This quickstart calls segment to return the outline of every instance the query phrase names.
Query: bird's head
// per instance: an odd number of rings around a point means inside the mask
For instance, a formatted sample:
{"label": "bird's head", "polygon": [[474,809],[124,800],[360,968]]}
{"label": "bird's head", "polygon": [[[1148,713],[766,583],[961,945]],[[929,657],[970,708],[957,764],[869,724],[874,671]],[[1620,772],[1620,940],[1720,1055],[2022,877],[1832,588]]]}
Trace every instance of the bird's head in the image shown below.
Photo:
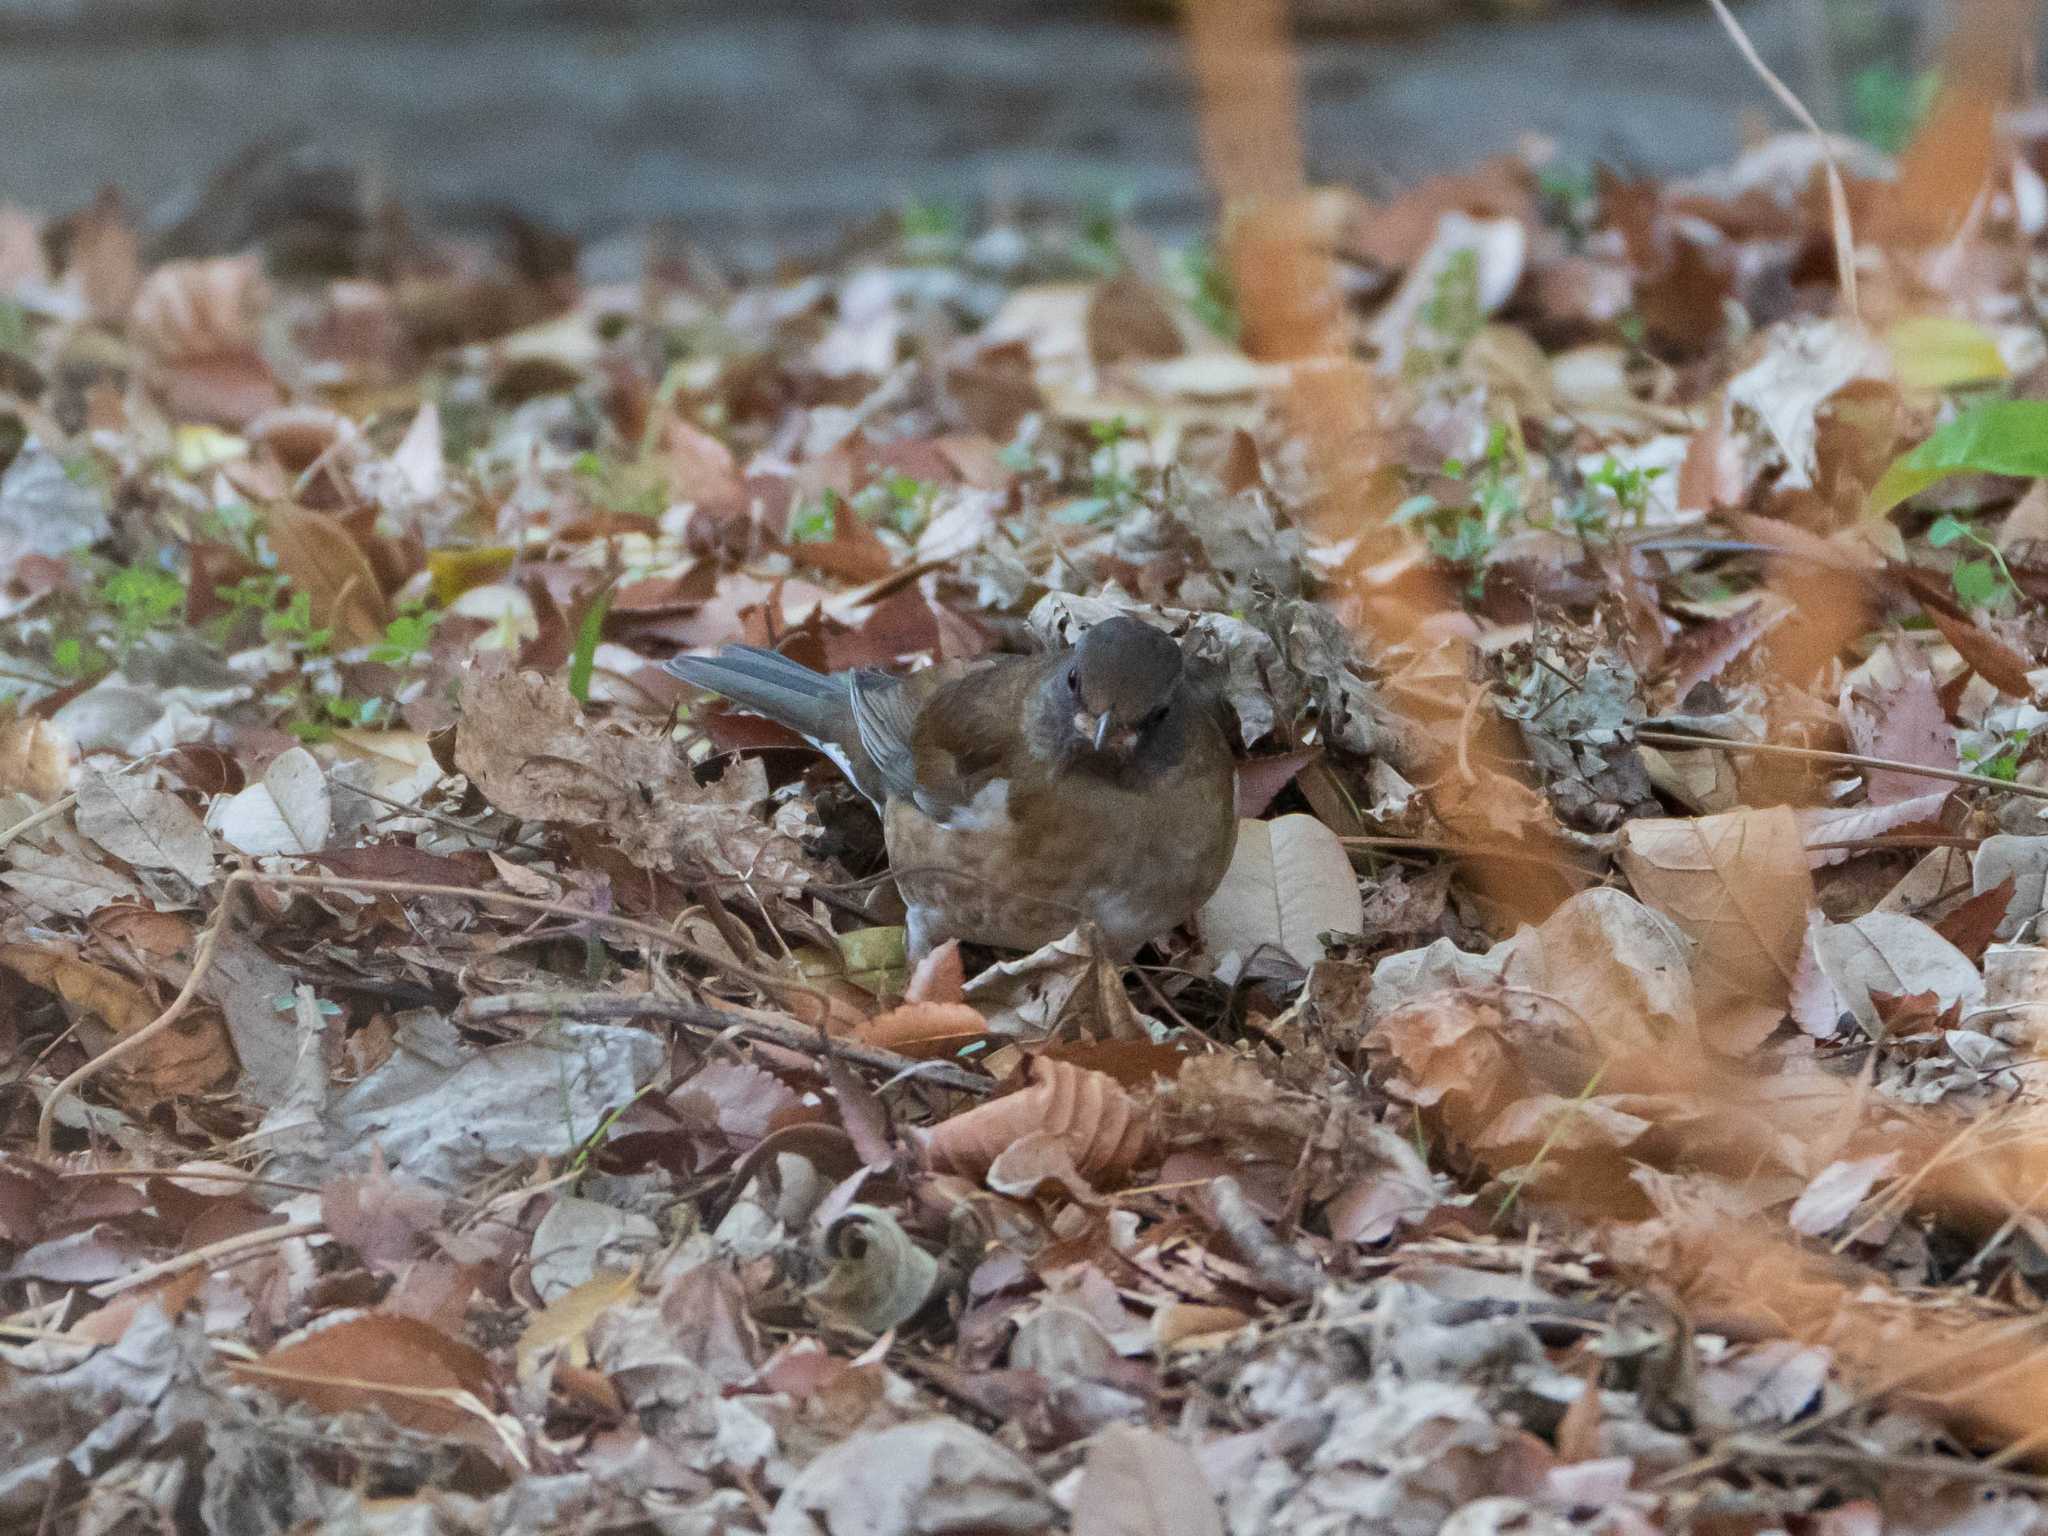
{"label": "bird's head", "polygon": [[1184,661],[1179,646],[1161,631],[1134,618],[1118,616],[1088,629],[1065,659],[1051,686],[1060,693],[1059,708],[1073,731],[1075,748],[1127,761],[1148,737],[1168,722],[1180,695]]}

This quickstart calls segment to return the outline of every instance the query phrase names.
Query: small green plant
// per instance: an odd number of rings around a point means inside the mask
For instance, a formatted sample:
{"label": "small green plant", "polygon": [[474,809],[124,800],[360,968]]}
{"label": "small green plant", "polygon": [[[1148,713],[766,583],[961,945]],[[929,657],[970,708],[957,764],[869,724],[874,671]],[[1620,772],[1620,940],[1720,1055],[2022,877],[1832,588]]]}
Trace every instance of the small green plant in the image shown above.
{"label": "small green plant", "polygon": [[1987,747],[1976,751],[1964,747],[1960,754],[1964,766],[1970,771],[2008,783],[2016,781],[2024,752],[2033,733],[2027,728],[2015,728]]}
{"label": "small green plant", "polygon": [[613,581],[588,606],[579,624],[570,659],[568,683],[569,691],[579,704],[587,703],[594,671],[594,655],[602,635],[603,625],[617,590],[617,584]]}
{"label": "small green plant", "polygon": [[1994,543],[1953,515],[1942,515],[1928,530],[1927,539],[1934,548],[1946,548],[1961,542],[1981,551],[1981,556],[1961,559],[1951,572],[1952,585],[1959,601],[1967,607],[1983,609],[2002,608],[2024,596],[2002,553]]}
{"label": "small green plant", "polygon": [[850,500],[854,510],[870,522],[889,527],[907,538],[914,538],[930,520],[940,487],[909,475],[894,472],[873,481]]}
{"label": "small green plant", "polygon": [[444,616],[441,611],[409,606],[387,623],[383,638],[369,649],[369,660],[388,666],[407,668],[418,666],[427,659],[433,634]]}
{"label": "small green plant", "polygon": [[1449,253],[1434,279],[1420,316],[1427,339],[1408,353],[1403,367],[1413,376],[1454,366],[1486,322],[1480,297],[1478,252],[1463,246]]}
{"label": "small green plant", "polygon": [[90,645],[82,636],[67,633],[59,635],[53,642],[51,654],[52,667],[60,676],[79,681],[88,681],[110,670],[111,660],[97,645]]}
{"label": "small green plant", "polygon": [[587,450],[572,461],[572,471],[586,486],[592,502],[598,509],[616,515],[652,520],[658,519],[668,505],[668,487],[664,477],[657,467],[647,463],[627,462],[606,458]]}
{"label": "small green plant", "polygon": [[228,646],[237,635],[260,629],[262,621],[275,609],[286,584],[283,576],[274,572],[261,572],[245,576],[233,583],[216,586],[214,596],[228,605],[225,611],[208,620],[202,630],[208,639],[218,646]]}
{"label": "small green plant", "polygon": [[1876,64],[1858,71],[1851,79],[1847,107],[1850,133],[1891,154],[1904,149],[1935,99],[1940,83],[1937,71],[1909,72],[1891,64]]}
{"label": "small green plant", "polygon": [[1615,509],[1636,528],[1642,528],[1647,520],[1651,485],[1667,472],[1663,467],[1623,466],[1610,456],[1597,468],[1586,476],[1587,486],[1607,491],[1613,501]]}
{"label": "small green plant", "polygon": [[285,608],[266,613],[262,621],[262,631],[266,639],[280,640],[309,658],[316,659],[325,657],[331,645],[333,629],[314,625],[312,618],[309,595],[302,591],[292,591]]}
{"label": "small green plant", "polygon": [[1169,278],[1196,317],[1206,328],[1223,339],[1234,342],[1239,339],[1241,326],[1234,288],[1229,274],[1214,247],[1205,243],[1195,243],[1177,251],[1168,267]]}
{"label": "small green plant", "polygon": [[1105,277],[1113,276],[1124,267],[1124,257],[1120,245],[1120,233],[1129,216],[1135,198],[1127,189],[1089,199],[1083,208],[1080,227],[1072,252],[1074,264],[1086,272]]}
{"label": "small green plant", "polygon": [[1104,420],[1091,421],[1087,428],[1094,445],[1090,455],[1090,496],[1067,503],[1056,515],[1063,522],[1081,523],[1123,517],[1135,506],[1139,490],[1137,478],[1125,466],[1122,448],[1134,435],[1132,427],[1121,415]]}
{"label": "small green plant", "polygon": [[185,599],[185,584],[172,574],[154,566],[141,564],[113,569],[101,583],[99,595],[112,611],[116,624],[118,648],[123,655],[148,634],[163,625],[182,609]]}
{"label": "small green plant", "polygon": [[1412,496],[1395,510],[1392,520],[1398,525],[1418,528],[1433,555],[1467,574],[1467,593],[1474,598],[1483,596],[1486,577],[1485,562],[1520,509],[1521,493],[1507,425],[1497,423],[1489,433],[1484,455],[1476,466],[1457,459],[1447,460],[1441,469],[1443,477],[1463,483],[1468,495],[1447,503],[1428,493]]}
{"label": "small green plant", "polygon": [[792,504],[787,526],[787,541],[791,543],[829,543],[837,534],[837,512],[842,503],[837,491],[826,487],[816,500]]}
{"label": "small green plant", "polygon": [[913,197],[905,201],[899,216],[899,233],[906,255],[914,260],[927,261],[949,260],[958,254],[967,241],[969,221],[965,210],[958,204],[943,200],[925,200]]}

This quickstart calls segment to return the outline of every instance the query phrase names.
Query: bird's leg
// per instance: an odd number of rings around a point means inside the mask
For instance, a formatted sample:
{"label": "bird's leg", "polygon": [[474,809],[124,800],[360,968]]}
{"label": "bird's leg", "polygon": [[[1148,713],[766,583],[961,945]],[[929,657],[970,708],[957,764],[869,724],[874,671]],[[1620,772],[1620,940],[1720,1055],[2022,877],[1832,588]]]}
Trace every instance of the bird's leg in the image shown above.
{"label": "bird's leg", "polygon": [[913,969],[945,938],[938,930],[939,926],[931,909],[920,905],[912,904],[907,908],[906,927],[906,955],[909,966]]}

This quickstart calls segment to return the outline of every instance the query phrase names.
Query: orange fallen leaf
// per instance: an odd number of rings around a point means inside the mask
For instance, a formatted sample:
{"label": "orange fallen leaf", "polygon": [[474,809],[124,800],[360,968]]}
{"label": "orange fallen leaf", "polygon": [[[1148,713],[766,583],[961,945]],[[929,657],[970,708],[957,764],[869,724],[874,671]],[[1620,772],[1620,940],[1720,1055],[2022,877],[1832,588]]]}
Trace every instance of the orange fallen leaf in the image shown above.
{"label": "orange fallen leaf", "polygon": [[1149,1143],[1148,1125],[1140,1106],[1110,1076],[1039,1056],[1031,1059],[1029,1087],[964,1112],[922,1133],[919,1137],[927,1162],[935,1170],[981,1178],[1004,1151],[1027,1136],[1044,1135],[1058,1139],[1067,1150],[1077,1173],[1092,1180],[1112,1179],[1128,1172],[1143,1158]]}
{"label": "orange fallen leaf", "polygon": [[399,1425],[428,1433],[485,1443],[496,1438],[480,1415],[492,1410],[496,1396],[494,1372],[487,1358],[472,1347],[417,1319],[374,1313],[339,1323],[271,1352],[258,1361],[235,1364],[232,1369],[280,1394],[329,1413],[377,1408]]}
{"label": "orange fallen leaf", "polygon": [[910,1002],[876,1016],[861,1027],[857,1035],[863,1042],[922,1059],[953,1055],[962,1046],[987,1037],[987,1021],[978,1010],[962,1002]]}

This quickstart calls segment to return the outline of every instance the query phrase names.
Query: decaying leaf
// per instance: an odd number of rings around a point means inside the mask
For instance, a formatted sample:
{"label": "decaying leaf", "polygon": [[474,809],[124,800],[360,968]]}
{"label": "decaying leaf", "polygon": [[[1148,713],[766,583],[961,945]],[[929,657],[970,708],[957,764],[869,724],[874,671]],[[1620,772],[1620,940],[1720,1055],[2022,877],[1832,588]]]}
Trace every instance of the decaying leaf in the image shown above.
{"label": "decaying leaf", "polygon": [[1104,1431],[1090,1448],[1074,1498],[1073,1536],[1224,1536],[1224,1523],[1198,1461],[1184,1446],[1160,1432],[1118,1424]]}
{"label": "decaying leaf", "polygon": [[326,775],[313,755],[303,747],[294,747],[279,755],[264,773],[263,779],[233,796],[215,802],[207,822],[231,847],[251,855],[301,855],[320,852],[327,846],[333,823],[333,806]]}
{"label": "decaying leaf", "polygon": [[79,781],[78,830],[117,857],[139,868],[170,870],[195,887],[204,886],[212,875],[213,842],[198,818],[182,800],[137,775],[112,775],[89,771]]}
{"label": "decaying leaf", "polygon": [[269,509],[267,530],[281,569],[290,576],[295,590],[308,595],[313,624],[333,629],[339,646],[374,645],[383,637],[392,614],[369,557],[334,517],[281,502]]}

